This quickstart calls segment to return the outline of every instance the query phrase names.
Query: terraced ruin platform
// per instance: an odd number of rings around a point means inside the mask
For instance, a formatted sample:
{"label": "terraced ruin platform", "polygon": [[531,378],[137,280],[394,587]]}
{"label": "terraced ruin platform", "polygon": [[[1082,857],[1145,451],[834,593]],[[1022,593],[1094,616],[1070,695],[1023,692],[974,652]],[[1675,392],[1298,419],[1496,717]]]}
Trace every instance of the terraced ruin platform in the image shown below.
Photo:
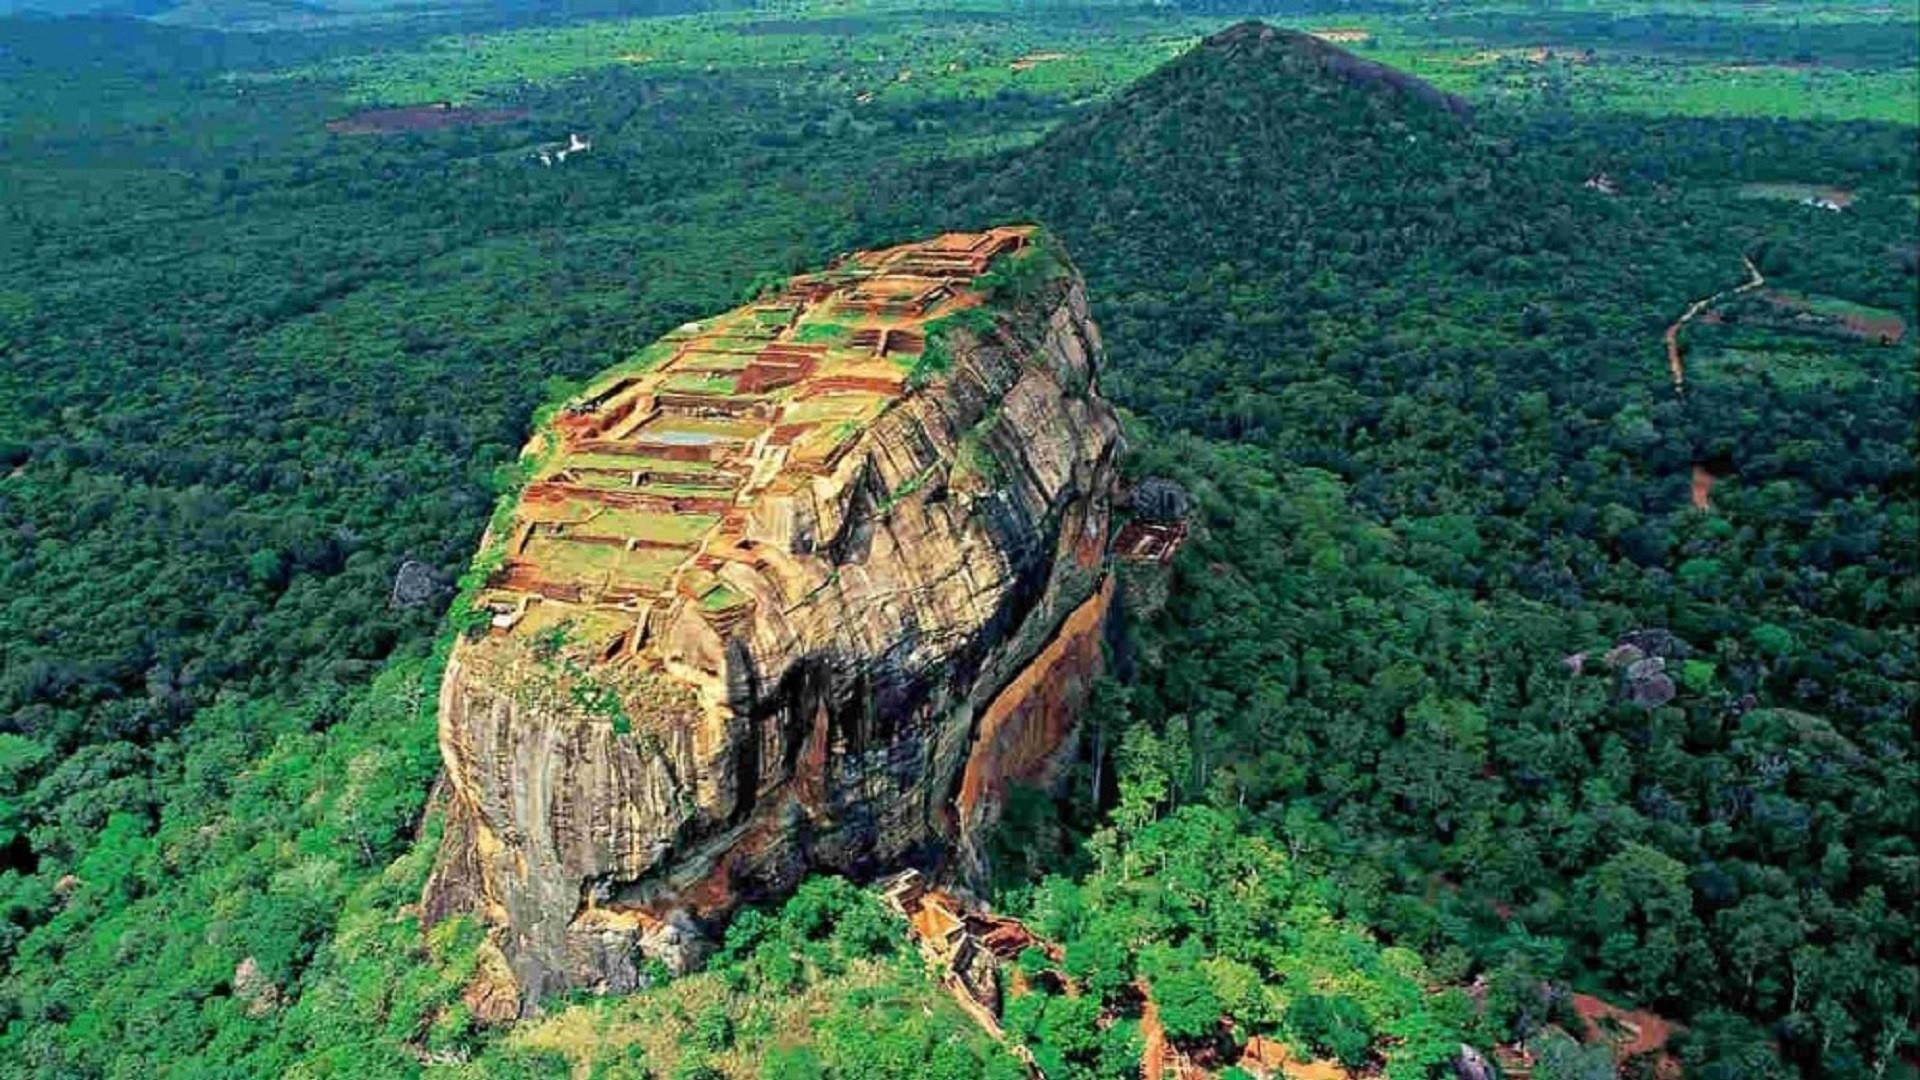
{"label": "terraced ruin platform", "polygon": [[544,436],[550,443],[515,509],[503,563],[483,598],[496,634],[529,635],[560,629],[568,641],[606,658],[618,653],[661,598],[684,598],[720,630],[746,616],[750,600],[728,588],[715,573],[728,560],[757,560],[751,525],[770,494],[790,493],[810,477],[828,474],[862,431],[906,393],[910,374],[926,348],[928,323],[983,301],[973,284],[997,257],[1025,248],[1034,230],[1013,226],[979,233],[948,233],[930,240],[846,256],[819,273],[793,278],[780,293],[712,319],[685,325],[605,375],[565,407]]}

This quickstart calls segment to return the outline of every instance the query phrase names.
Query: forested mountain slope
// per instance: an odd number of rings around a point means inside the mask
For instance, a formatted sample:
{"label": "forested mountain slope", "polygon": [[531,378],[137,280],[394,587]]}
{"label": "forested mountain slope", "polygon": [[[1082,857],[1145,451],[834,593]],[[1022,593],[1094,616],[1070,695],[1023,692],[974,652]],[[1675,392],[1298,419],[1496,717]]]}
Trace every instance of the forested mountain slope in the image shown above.
{"label": "forested mountain slope", "polygon": [[[1902,449],[1914,419],[1912,348],[1771,315],[1799,289],[1913,316],[1912,148],[1898,129],[1465,117],[1444,97],[1390,81],[1304,36],[1247,25],[1222,33],[1086,118],[993,169],[935,175],[885,204],[1044,220],[1066,238],[1087,275],[1114,358],[1108,391],[1146,417],[1139,469],[1172,473],[1197,492],[1201,523],[1165,612],[1139,622],[1134,676],[1103,720],[1123,744],[1119,800],[1163,790],[1149,805],[1207,802],[1237,815],[1247,836],[1274,838],[1346,881],[1348,911],[1424,952],[1438,970],[1502,987],[1501,1023],[1523,1038],[1558,1006],[1530,980],[1550,976],[1648,1005],[1691,1024],[1690,1059],[1712,1076],[1765,1073],[1774,1054],[1811,1075],[1855,1075],[1889,1064],[1916,1001],[1911,895],[1914,881],[1912,466]],[[1729,309],[1686,341],[1702,376],[1681,396],[1668,384],[1659,333],[1690,301],[1743,281],[1749,254],[1787,298]],[[1861,191],[1846,215],[1736,199],[1738,185],[1838,172]],[[1705,510],[1687,498],[1693,465],[1719,479]]]}

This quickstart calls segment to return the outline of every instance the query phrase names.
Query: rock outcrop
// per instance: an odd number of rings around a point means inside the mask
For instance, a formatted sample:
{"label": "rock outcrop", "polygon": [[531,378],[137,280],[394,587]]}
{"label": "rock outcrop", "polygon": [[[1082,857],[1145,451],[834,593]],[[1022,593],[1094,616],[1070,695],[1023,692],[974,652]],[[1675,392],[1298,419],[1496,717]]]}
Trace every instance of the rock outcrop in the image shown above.
{"label": "rock outcrop", "polygon": [[538,432],[525,460],[531,476],[509,519],[496,520],[481,562],[491,572],[480,602],[491,622],[463,635],[450,656],[440,701],[440,740],[452,793],[442,856],[426,892],[428,919],[477,912],[513,975],[523,1012],[557,989],[632,989],[648,957],[685,968],[740,902],[781,894],[814,869],[865,875],[961,852],[960,866],[978,866],[974,840],[1011,782],[1047,782],[1071,741],[1074,711],[1098,666],[1107,599],[1108,497],[1120,431],[1093,378],[1100,345],[1078,277],[1040,234],[1010,227],[855,255],[728,315],[685,327],[604,376]]}

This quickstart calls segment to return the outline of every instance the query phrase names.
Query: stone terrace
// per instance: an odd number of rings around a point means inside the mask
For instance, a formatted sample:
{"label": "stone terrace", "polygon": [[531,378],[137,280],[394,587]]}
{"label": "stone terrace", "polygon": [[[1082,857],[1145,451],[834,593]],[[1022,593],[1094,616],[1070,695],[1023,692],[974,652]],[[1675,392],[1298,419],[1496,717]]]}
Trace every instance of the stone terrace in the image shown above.
{"label": "stone terrace", "polygon": [[906,392],[906,377],[925,344],[927,322],[981,301],[971,284],[997,256],[1024,248],[1033,230],[1016,226],[979,233],[949,233],[927,241],[847,256],[820,273],[795,277],[780,294],[678,329],[628,363],[616,367],[566,406],[550,427],[554,445],[523,492],[509,529],[505,560],[484,597],[496,635],[529,635],[563,628],[566,640],[604,658],[615,656],[662,602],[689,601],[721,632],[750,614],[749,602],[713,574],[728,559],[757,559],[746,529],[757,499],[829,472],[870,424]]}

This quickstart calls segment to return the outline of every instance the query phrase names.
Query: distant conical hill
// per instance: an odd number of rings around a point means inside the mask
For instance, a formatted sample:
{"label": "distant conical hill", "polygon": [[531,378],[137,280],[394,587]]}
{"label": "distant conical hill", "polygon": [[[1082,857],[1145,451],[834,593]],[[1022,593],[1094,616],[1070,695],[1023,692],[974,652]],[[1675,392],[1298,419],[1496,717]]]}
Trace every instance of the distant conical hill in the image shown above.
{"label": "distant conical hill", "polygon": [[[1308,80],[1343,80],[1360,88],[1384,88],[1447,112],[1465,116],[1471,109],[1464,99],[1444,92],[1402,71],[1356,56],[1346,50],[1310,34],[1250,21],[1235,25],[1205,39],[1193,56],[1219,55],[1232,61],[1277,64]],[[1189,63],[1204,62],[1190,57]]]}
{"label": "distant conical hill", "polygon": [[[1225,409],[1230,396],[1260,383],[1279,358],[1315,346],[1314,318],[1378,327],[1380,296],[1417,280],[1430,297],[1460,273],[1463,263],[1530,247],[1560,194],[1540,195],[1545,183],[1515,176],[1502,139],[1477,131],[1464,102],[1411,77],[1301,33],[1244,22],[1220,32],[1031,147],[984,162],[961,163],[912,180],[915,190],[884,201],[949,221],[1039,219],[1064,238],[1085,270],[1095,302],[1127,348],[1116,349],[1110,388],[1133,408],[1191,416],[1194,408]],[[1227,434],[1241,430],[1222,420],[1204,426]],[[1216,356],[1183,356],[1196,348]]]}
{"label": "distant conical hill", "polygon": [[1290,247],[1335,222],[1346,255],[1393,256],[1452,236],[1460,224],[1452,215],[1462,193],[1488,184],[1488,165],[1470,144],[1463,103],[1415,79],[1303,34],[1245,22],[1221,32],[1131,87],[1094,114],[1062,129],[994,171],[958,185],[962,200],[985,204],[989,218],[1015,207],[1054,225],[1098,264],[1126,261],[1131,279],[1141,274],[1162,282],[1222,259],[1256,259],[1270,271],[1276,244]]}

